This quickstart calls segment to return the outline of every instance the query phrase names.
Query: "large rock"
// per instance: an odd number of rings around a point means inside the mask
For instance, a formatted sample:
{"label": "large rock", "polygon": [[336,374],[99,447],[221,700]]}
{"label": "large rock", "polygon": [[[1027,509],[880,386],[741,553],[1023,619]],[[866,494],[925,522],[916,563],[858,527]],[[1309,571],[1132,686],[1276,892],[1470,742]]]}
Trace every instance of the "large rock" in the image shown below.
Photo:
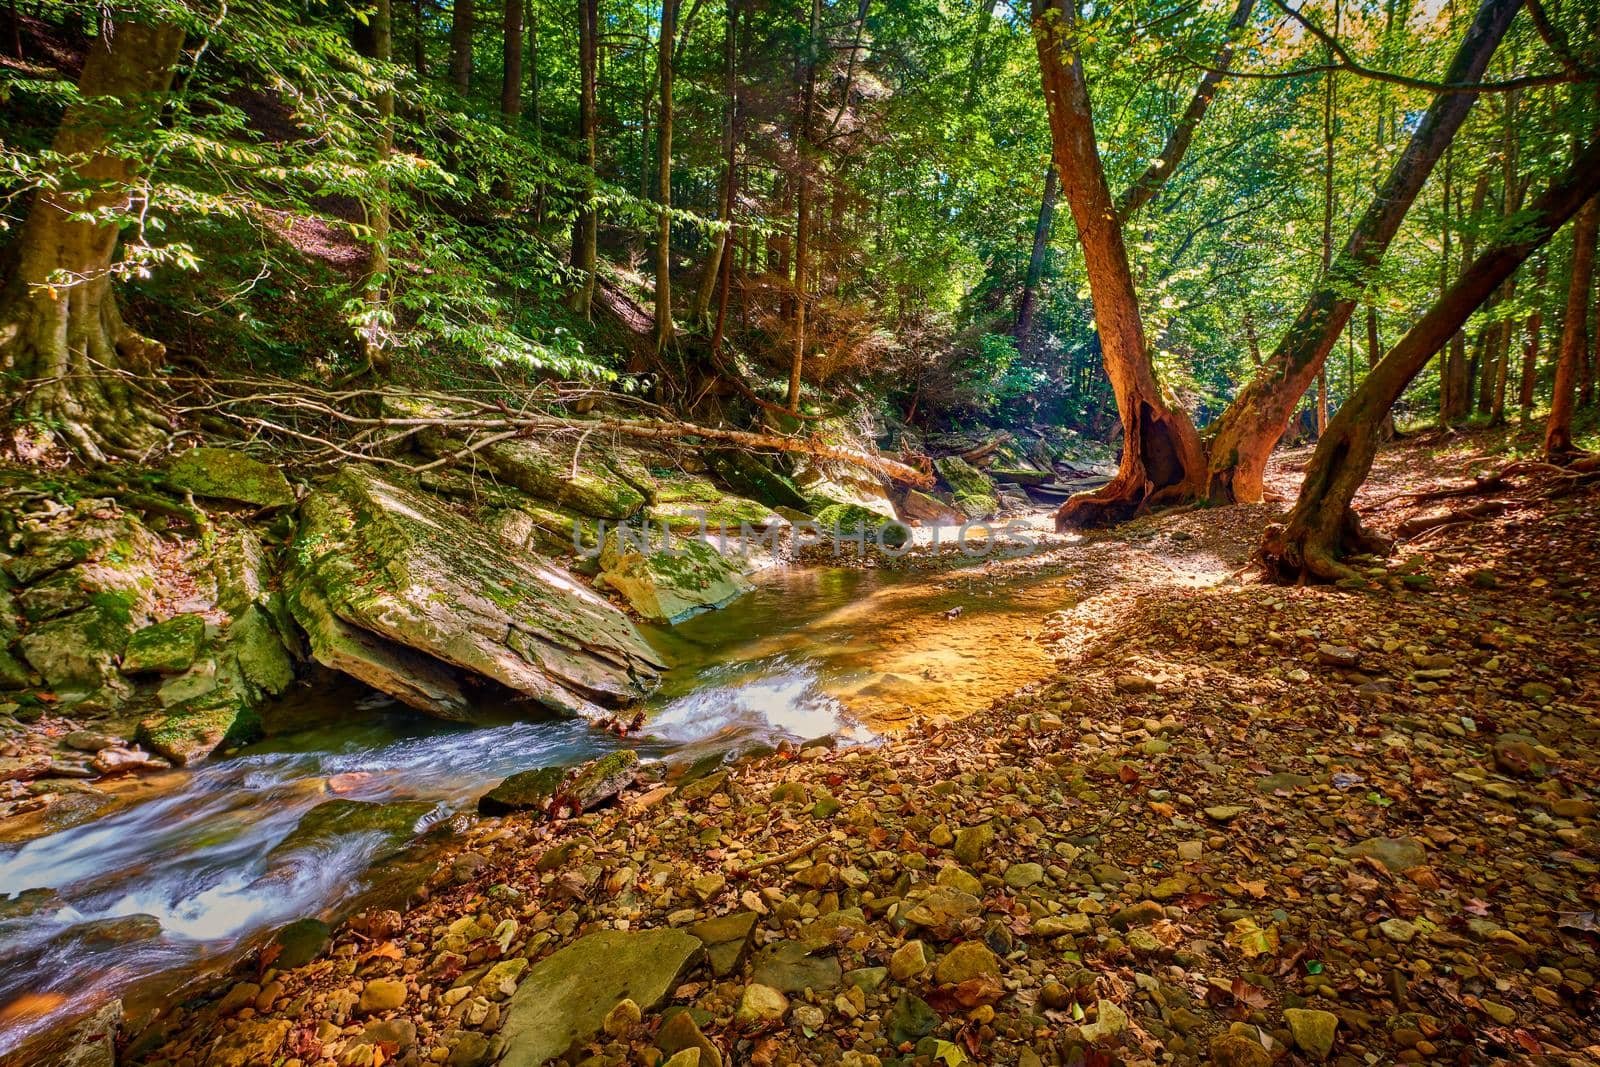
{"label": "large rock", "polygon": [[319,804],[304,815],[295,828],[268,853],[270,859],[294,852],[327,849],[341,839],[355,835],[374,835],[389,849],[404,843],[416,835],[419,822],[434,809],[434,804],[424,801],[369,802],[334,798]]}
{"label": "large rock", "polygon": [[998,501],[993,484],[988,477],[957,456],[947,456],[934,461],[935,469],[952,490],[955,506],[970,519],[979,519],[992,516],[998,508]]}
{"label": "large rock", "polygon": [[887,521],[877,512],[855,504],[835,503],[822,508],[816,515],[815,523],[826,539],[843,541],[859,538],[870,544],[879,544],[892,550],[903,546],[910,537],[908,528],[896,518]]}
{"label": "large rock", "polygon": [[670,546],[655,538],[645,545],[637,544],[650,531],[630,531],[626,538],[619,529],[610,533],[599,557],[602,584],[617,590],[642,617],[655,622],[675,623],[700,612],[717,608],[754,588],[744,576],[742,562],[731,556],[725,556],[708,542],[692,537],[673,538]]}
{"label": "large rock", "polygon": [[[466,718],[468,708],[443,667],[408,678],[408,656],[396,653],[394,645],[495,681],[562,714],[601,717],[600,704],[641,699],[657,681],[660,664],[624,615],[563,569],[521,554],[429,496],[386,481],[367,468],[346,467],[302,504],[300,529],[289,552],[288,589],[295,617],[307,631],[317,660],[350,673],[423,711],[449,718]],[[374,644],[350,628],[383,638]]]}
{"label": "large rock", "polygon": [[961,511],[930,494],[914,489],[909,489],[900,498],[897,510],[902,521],[920,525],[961,525],[968,517]]}
{"label": "large rock", "polygon": [[774,508],[780,507],[804,511],[808,510],[808,500],[793,480],[773,468],[757,455],[741,449],[715,449],[705,453],[706,462],[722,481],[744,496]]}
{"label": "large rock", "polygon": [[185,765],[199,761],[216,752],[254,740],[261,735],[261,722],[253,702],[234,685],[222,684],[209,692],[174,705],[161,714],[148,717],[140,722],[134,739],[147,750],[178,765]]}
{"label": "large rock", "polygon": [[126,605],[108,602],[94,604],[70,615],[41,624],[22,637],[18,643],[22,655],[58,694],[86,695],[118,679],[117,665],[136,624]]}
{"label": "large rock", "polygon": [[863,467],[830,458],[804,456],[796,470],[794,480],[814,511],[835,504],[854,505],[887,520],[898,518],[883,481],[879,475]]}
{"label": "large rock", "polygon": [[197,613],[177,616],[143,628],[132,634],[127,643],[122,662],[122,670],[126,673],[178,673],[188,670],[194,663],[205,635],[205,618]]}
{"label": "large rock", "polygon": [[522,810],[546,811],[556,797],[575,813],[589,810],[615,797],[636,780],[639,763],[637,753],[631,750],[620,750],[595,759],[576,768],[540,768],[512,774],[478,801],[478,812],[488,815],[499,815]]}
{"label": "large rock", "polygon": [[248,504],[258,507],[282,507],[294,503],[294,494],[280,468],[253,458],[239,451],[219,448],[197,447],[176,457],[167,468],[166,481],[174,487],[199,496]]}
{"label": "large rock", "polygon": [[499,1037],[502,1050],[500,1067],[537,1067],[596,1035],[610,1010],[623,999],[631,999],[646,1013],[663,1003],[701,951],[701,941],[679,930],[659,929],[634,932],[603,930],[588,935],[530,967],[506,1008]]}

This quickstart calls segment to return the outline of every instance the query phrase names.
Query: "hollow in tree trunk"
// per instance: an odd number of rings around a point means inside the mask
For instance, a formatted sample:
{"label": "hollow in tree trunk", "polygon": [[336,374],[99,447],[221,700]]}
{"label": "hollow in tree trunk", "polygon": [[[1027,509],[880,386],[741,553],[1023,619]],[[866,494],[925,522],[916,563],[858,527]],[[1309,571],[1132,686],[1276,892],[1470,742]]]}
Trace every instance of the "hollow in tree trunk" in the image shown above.
{"label": "hollow in tree trunk", "polygon": [[137,457],[161,440],[161,427],[115,372],[152,370],[164,358],[165,347],[136,333],[121,317],[114,289],[118,223],[89,221],[83,216],[125,213],[136,206],[139,161],[119,151],[114,141],[119,130],[155,123],[182,48],[184,31],[176,26],[116,22],[90,42],[79,84],[80,100],[66,110],[51,148],[67,169],[58,186],[39,190],[17,237],[15,265],[0,293],[0,367],[22,383],[11,407],[18,453],[33,459],[58,440],[92,463],[114,456]]}
{"label": "hollow in tree trunk", "polygon": [[1600,189],[1600,142],[1589,143],[1569,170],[1559,177],[1495,242],[1476,258],[1372,371],[1333,419],[1309,463],[1298,499],[1285,522],[1267,528],[1259,553],[1270,575],[1281,581],[1355,578],[1360,576],[1342,561],[1350,554],[1384,549],[1385,543],[1365,530],[1351,503],[1370,470],[1379,443],[1377,431],[1383,417],[1437,350],[1523,261]]}
{"label": "hollow in tree trunk", "polygon": [[[1333,347],[1422,186],[1471,109],[1476,93],[1463,91],[1438,94],[1338,256],[1262,368],[1228,407],[1219,421],[1210,452],[1208,496],[1216,502],[1251,502],[1261,500],[1266,463],[1289,419]],[[1483,0],[1443,80],[1457,85],[1478,81],[1517,11],[1522,0]]]}
{"label": "hollow in tree trunk", "polygon": [[1123,236],[1096,146],[1092,107],[1074,35],[1075,7],[1066,0],[1034,0],[1033,21],[1058,175],[1076,225],[1084,255],[1105,368],[1116,396],[1125,442],[1117,475],[1102,489],[1069,498],[1056,513],[1057,528],[1103,525],[1122,521],[1159,502],[1192,494],[1203,482],[1205,459],[1199,438],[1187,414],[1159,383],[1151,360]]}

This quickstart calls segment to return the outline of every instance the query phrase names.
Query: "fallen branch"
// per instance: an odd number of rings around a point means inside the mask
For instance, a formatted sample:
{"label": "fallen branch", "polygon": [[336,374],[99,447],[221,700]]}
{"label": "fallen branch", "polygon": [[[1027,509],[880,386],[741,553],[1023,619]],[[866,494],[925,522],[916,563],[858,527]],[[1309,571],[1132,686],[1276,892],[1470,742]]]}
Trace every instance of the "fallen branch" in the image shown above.
{"label": "fallen branch", "polygon": [[735,880],[742,880],[760,870],[774,866],[784,865],[804,857],[827,840],[829,835],[824,834],[799,847],[764,860],[753,863],[744,867],[735,869],[730,873]]}
{"label": "fallen branch", "polygon": [[1510,505],[1507,500],[1487,500],[1460,509],[1428,513],[1405,520],[1399,524],[1396,531],[1399,537],[1407,540],[1436,527],[1497,516],[1504,513]]}

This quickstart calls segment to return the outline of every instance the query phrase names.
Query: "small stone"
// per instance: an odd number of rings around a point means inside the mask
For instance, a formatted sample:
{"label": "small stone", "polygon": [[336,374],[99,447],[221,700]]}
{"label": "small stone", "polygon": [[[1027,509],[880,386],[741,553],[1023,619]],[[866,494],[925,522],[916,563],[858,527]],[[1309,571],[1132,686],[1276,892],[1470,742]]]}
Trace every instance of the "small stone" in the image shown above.
{"label": "small stone", "polygon": [[1061,1010],[1066,1008],[1074,1001],[1073,991],[1059,981],[1049,980],[1041,987],[1039,995],[1039,1003],[1048,1010]]}
{"label": "small stone", "polygon": [[1401,918],[1391,918],[1380,923],[1379,928],[1386,937],[1398,943],[1408,943],[1416,937],[1417,931],[1415,924]]}
{"label": "small stone", "polygon": [[983,892],[982,884],[978,878],[962,868],[953,866],[942,868],[935,882],[936,885],[946,886],[977,897],[981,896]]}
{"label": "small stone", "polygon": [[662,1067],[698,1067],[701,1062],[702,1054],[701,1050],[697,1048],[690,1048],[681,1050],[666,1060]]}
{"label": "small stone", "polygon": [[624,1038],[634,1030],[642,1021],[642,1012],[638,1004],[630,998],[625,998],[617,1003],[604,1017],[602,1028],[607,1035],[614,1038]]}
{"label": "small stone", "polygon": [[1155,680],[1146,676],[1135,674],[1125,674],[1117,677],[1114,682],[1115,688],[1120,692],[1134,694],[1151,693],[1157,688]]}
{"label": "small stone", "polygon": [[1012,865],[1005,871],[1004,882],[1009,888],[1018,890],[1028,888],[1042,881],[1045,877],[1045,870],[1039,863],[1027,862]]}
{"label": "small stone", "polygon": [[1159,902],[1146,900],[1138,902],[1120,909],[1112,915],[1110,921],[1112,926],[1119,930],[1126,930],[1133,926],[1146,925],[1157,921],[1165,917],[1165,910]]}
{"label": "small stone", "polygon": [[753,982],[743,992],[735,1017],[735,1022],[745,1026],[756,1027],[782,1019],[788,1010],[789,1004],[788,998],[778,990]]}
{"label": "small stone", "polygon": [[1485,1012],[1499,1024],[1510,1026],[1516,1021],[1516,1014],[1515,1010],[1505,1005],[1496,1002],[1480,999],[1479,1003]]}
{"label": "small stone", "polygon": [[364,1014],[395,1010],[401,1007],[407,999],[407,990],[404,982],[396,979],[374,979],[367,982],[362,991],[357,1009]]}
{"label": "small stone", "polygon": [[898,981],[905,981],[925,971],[928,965],[928,961],[925,946],[920,940],[912,940],[901,945],[891,956],[889,964],[889,972]]}
{"label": "small stone", "polygon": [[1398,872],[1420,866],[1425,862],[1426,854],[1423,845],[1414,838],[1370,838],[1344,851],[1346,855],[1372,858],[1383,864],[1389,871]]}
{"label": "small stone", "polygon": [[661,1027],[656,1038],[656,1046],[666,1053],[675,1057],[682,1052],[693,1050],[699,1055],[697,1062],[704,1067],[722,1067],[721,1052],[702,1032],[689,1011],[679,1011],[672,1015]]}
{"label": "small stone", "polygon": [[957,860],[967,867],[976,867],[996,835],[991,824],[985,823],[975,826],[963,828],[956,834],[953,851]]}
{"label": "small stone", "polygon": [[1248,807],[1235,805],[1217,805],[1206,807],[1204,811],[1208,818],[1220,823],[1226,824],[1231,822],[1238,817],[1250,810]]}
{"label": "small stone", "polygon": [[939,984],[953,985],[986,975],[998,976],[1000,972],[998,960],[992,951],[980,942],[968,941],[957,946],[940,960],[935,969],[935,979]]}
{"label": "small stone", "polygon": [[1239,1034],[1228,1033],[1215,1036],[1209,1044],[1210,1058],[1215,1067],[1271,1067],[1274,1058],[1259,1042]]}
{"label": "small stone", "polygon": [[1345,668],[1353,668],[1359,664],[1362,654],[1354,648],[1328,643],[1318,645],[1317,654],[1318,662],[1324,665]]}
{"label": "small stone", "polygon": [[887,1021],[889,1040],[896,1045],[916,1041],[932,1032],[939,1024],[939,1017],[925,1001],[909,992],[903,992],[896,1002]]}
{"label": "small stone", "polygon": [[1338,1016],[1330,1011],[1290,1008],[1284,1010],[1284,1017],[1293,1037],[1296,1046],[1317,1062],[1326,1060],[1332,1050],[1339,1021]]}
{"label": "small stone", "polygon": [[1099,999],[1096,1008],[1096,1020],[1092,1023],[1083,1024],[1080,1028],[1084,1038],[1091,1042],[1119,1035],[1127,1026],[1127,1016],[1118,1006],[1108,1000]]}

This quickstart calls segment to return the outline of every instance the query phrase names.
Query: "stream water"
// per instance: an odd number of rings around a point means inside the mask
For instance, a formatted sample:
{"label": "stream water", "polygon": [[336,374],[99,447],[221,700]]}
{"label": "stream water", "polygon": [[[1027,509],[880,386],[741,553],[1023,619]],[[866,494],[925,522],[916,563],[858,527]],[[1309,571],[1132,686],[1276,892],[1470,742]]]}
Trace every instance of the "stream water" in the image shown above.
{"label": "stream water", "polygon": [[671,666],[651,704],[644,736],[621,740],[576,721],[524,721],[468,729],[417,716],[353,687],[299,694],[290,720],[322,724],[282,734],[163,782],[108,816],[0,851],[0,1056],[39,1031],[121,995],[132,1009],[235,957],[277,926],[310,915],[330,916],[359,889],[385,839],[373,832],[342,833],[286,855],[272,851],[312,808],[334,796],[366,801],[422,801],[432,805],[416,828],[450,817],[508,774],[533,767],[573,764],[624,743],[648,759],[694,760],[709,754],[845,732],[863,739],[910,716],[973,708],[1047,672],[1049,659],[1028,638],[1055,594],[1045,586],[955,574],[933,579],[862,570],[799,568],[780,572],[728,607],[649,634]]}

